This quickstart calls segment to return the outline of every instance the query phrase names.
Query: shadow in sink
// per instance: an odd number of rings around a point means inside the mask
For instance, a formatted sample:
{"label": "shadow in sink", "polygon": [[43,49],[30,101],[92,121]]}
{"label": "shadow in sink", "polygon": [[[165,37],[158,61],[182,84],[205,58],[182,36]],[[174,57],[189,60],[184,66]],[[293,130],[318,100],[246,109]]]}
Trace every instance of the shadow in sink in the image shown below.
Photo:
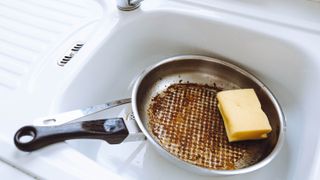
{"label": "shadow in sink", "polygon": [[[312,82],[319,82],[319,70],[315,64],[315,60],[309,57],[303,49],[287,40],[278,38],[269,34],[265,34],[231,24],[227,24],[216,20],[211,20],[198,17],[166,12],[147,12],[143,15],[137,15],[117,26],[112,34],[105,39],[104,43],[88,61],[75,77],[56,104],[57,111],[64,111],[102,103],[112,100],[130,97],[132,81],[148,66],[168,57],[184,54],[198,54],[225,59],[241,66],[254,74],[268,86],[278,99],[284,111],[287,121],[287,142],[282,151],[270,165],[252,174],[243,175],[243,179],[255,179],[265,177],[276,179],[290,179],[297,174],[301,177],[308,175],[308,171],[297,171],[301,163],[308,169],[313,164],[305,162],[312,162],[315,146],[319,136],[312,136],[316,131],[313,124],[317,118],[316,112],[309,108],[313,106],[312,94],[320,89],[319,85]],[[134,164],[125,167],[123,174],[136,174],[138,179],[142,177],[150,179],[152,174],[160,179],[185,177],[190,179],[199,177],[174,167],[148,147],[138,147],[135,143],[116,145],[107,148],[109,153],[92,158],[98,162],[105,164],[112,163],[116,167],[120,167],[117,163],[123,164],[126,160],[117,160],[121,149],[137,149],[145,152],[142,159],[142,165],[138,165],[143,169],[137,170]],[[77,146],[82,153],[89,146]],[[152,172],[148,178],[145,172]],[[104,144],[98,153],[103,152]],[[111,155],[109,159],[103,158]],[[305,151],[309,154],[300,153]]]}

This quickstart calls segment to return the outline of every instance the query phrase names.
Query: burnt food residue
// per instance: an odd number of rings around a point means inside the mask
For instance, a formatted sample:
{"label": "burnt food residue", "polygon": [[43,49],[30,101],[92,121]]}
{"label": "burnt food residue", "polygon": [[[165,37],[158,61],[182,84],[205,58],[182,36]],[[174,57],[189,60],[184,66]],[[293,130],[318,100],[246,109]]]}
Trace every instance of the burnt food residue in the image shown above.
{"label": "burnt food residue", "polygon": [[216,93],[223,90],[215,85],[213,86],[190,83],[179,83],[168,86],[167,89],[153,97],[148,109],[149,122],[148,123],[148,128],[152,135],[161,146],[170,153],[184,161],[204,168],[220,170],[229,170],[240,169],[251,165],[263,158],[263,149],[266,145],[265,141],[249,141],[229,143],[225,131],[224,124],[217,107]]}

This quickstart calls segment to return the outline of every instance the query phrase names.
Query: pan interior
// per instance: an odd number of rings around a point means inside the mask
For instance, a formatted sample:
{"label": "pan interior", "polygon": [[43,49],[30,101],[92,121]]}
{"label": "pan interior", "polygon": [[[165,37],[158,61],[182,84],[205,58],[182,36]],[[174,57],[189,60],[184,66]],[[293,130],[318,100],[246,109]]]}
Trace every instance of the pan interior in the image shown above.
{"label": "pan interior", "polygon": [[[143,124],[145,131],[149,136],[152,143],[159,144],[165,151],[187,163],[208,169],[221,170],[228,170],[241,169],[257,163],[269,155],[277,143],[277,139],[279,134],[279,118],[273,103],[263,85],[241,69],[218,60],[216,61],[193,59],[184,59],[164,63],[156,67],[146,74],[141,81],[136,95],[138,115]],[[250,141],[233,143],[229,143],[226,136],[222,119],[217,109],[216,92],[229,89],[237,89],[240,88],[254,88],[273,129],[266,140]],[[191,98],[196,100],[186,102],[186,98]],[[159,113],[166,117],[159,120]],[[208,124],[203,126],[203,122]],[[165,96],[174,96],[167,98]]]}

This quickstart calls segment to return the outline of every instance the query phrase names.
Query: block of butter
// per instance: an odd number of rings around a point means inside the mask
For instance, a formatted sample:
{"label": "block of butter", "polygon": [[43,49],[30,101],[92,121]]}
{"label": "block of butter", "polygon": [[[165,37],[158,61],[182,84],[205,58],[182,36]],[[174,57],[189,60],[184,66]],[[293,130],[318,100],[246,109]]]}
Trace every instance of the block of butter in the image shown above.
{"label": "block of butter", "polygon": [[239,89],[235,90],[230,90],[222,91],[217,93],[218,105],[219,110],[222,116],[226,130],[229,142],[248,140],[267,138],[267,134],[272,130],[267,117],[261,108],[261,105],[257,96],[253,89]]}

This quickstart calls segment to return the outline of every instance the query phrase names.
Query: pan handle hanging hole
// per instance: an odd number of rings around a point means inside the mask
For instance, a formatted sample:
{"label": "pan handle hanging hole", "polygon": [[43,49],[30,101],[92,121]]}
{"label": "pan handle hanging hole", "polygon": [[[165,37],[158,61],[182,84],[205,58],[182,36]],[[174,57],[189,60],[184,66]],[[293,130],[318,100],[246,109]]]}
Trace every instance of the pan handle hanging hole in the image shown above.
{"label": "pan handle hanging hole", "polygon": [[36,132],[35,128],[34,128],[30,126],[26,126],[22,128],[16,133],[15,138],[16,142],[20,143],[21,144],[25,144],[29,143],[34,140],[36,136]]}

